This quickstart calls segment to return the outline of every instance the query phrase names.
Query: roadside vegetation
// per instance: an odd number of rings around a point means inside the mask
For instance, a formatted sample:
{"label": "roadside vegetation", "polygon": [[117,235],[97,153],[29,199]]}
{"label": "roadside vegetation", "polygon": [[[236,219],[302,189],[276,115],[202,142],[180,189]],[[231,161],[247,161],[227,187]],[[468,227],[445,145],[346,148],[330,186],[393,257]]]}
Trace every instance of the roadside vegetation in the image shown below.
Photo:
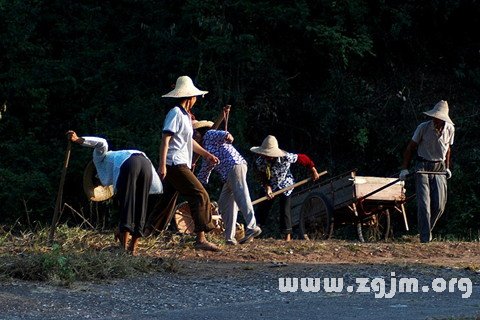
{"label": "roadside vegetation", "polygon": [[[56,229],[55,241],[51,244],[48,238],[50,229],[46,228],[33,232],[4,232],[0,234],[0,278],[4,280],[11,278],[32,281],[43,281],[61,285],[69,285],[76,281],[102,281],[128,277],[144,274],[163,272],[178,272],[178,263],[175,253],[181,251],[181,246],[168,257],[158,257],[150,255],[143,255],[134,257],[123,252],[114,241],[112,233],[108,233],[61,226]],[[152,246],[159,238],[150,238],[143,244],[147,247]],[[176,241],[173,237],[165,246],[171,245]],[[152,247],[149,251],[155,251]]]}
{"label": "roadside vegetation", "polygon": [[194,237],[187,235],[180,235],[168,231],[159,235],[142,239],[139,256],[134,257],[123,252],[113,238],[111,231],[86,230],[81,228],[61,225],[56,230],[54,243],[50,243],[48,239],[50,228],[43,228],[33,231],[17,231],[0,229],[0,281],[7,281],[14,279],[45,282],[56,285],[67,286],[83,281],[98,282],[149,274],[174,273],[182,272],[183,264],[198,261],[207,261],[213,263],[228,263],[237,264],[241,270],[251,270],[261,266],[280,267],[287,264],[349,264],[358,269],[364,264],[429,265],[436,267],[458,268],[480,273],[478,240],[469,242],[454,240],[439,239],[428,245],[420,244],[416,236],[403,236],[387,242],[383,241],[360,243],[354,240],[333,240],[297,241],[286,242],[272,238],[257,239],[246,245],[232,247],[223,245],[223,241],[217,233],[209,235],[210,240],[220,245],[224,250],[219,253],[200,252],[193,249]]}

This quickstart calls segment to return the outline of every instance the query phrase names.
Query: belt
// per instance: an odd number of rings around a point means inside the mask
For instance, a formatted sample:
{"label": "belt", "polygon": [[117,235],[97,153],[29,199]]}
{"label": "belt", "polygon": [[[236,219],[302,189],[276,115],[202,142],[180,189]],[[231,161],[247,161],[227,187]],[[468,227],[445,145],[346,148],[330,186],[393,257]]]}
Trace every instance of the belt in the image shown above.
{"label": "belt", "polygon": [[440,163],[444,161],[442,160],[438,160],[432,161],[434,160],[428,160],[422,157],[418,156],[416,160],[420,162],[435,163]]}
{"label": "belt", "polygon": [[170,165],[165,165],[168,167],[175,168],[173,167],[180,168],[184,168],[191,169],[186,165],[188,164],[174,164]]}

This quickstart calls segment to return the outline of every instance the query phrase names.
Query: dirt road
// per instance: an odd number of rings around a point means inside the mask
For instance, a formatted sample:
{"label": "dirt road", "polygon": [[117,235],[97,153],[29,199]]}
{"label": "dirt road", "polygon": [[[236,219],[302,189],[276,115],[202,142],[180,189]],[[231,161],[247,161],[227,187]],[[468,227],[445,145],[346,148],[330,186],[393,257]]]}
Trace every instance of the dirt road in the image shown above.
{"label": "dirt road", "polygon": [[[70,288],[57,287],[44,284],[16,281],[0,284],[0,318],[5,319],[200,319],[297,319],[301,318],[336,319],[473,319],[480,316],[480,272],[477,268],[480,261],[479,243],[446,243],[442,242],[423,245],[416,243],[394,243],[362,244],[337,241],[308,243],[298,242],[287,243],[276,240],[266,239],[233,248],[229,247],[220,253],[198,252],[187,247],[181,250],[166,249],[153,253],[175,264],[176,273],[166,272],[104,283],[76,283]],[[295,278],[342,279],[344,285],[333,292],[322,284],[317,292],[304,292],[300,286],[293,292],[282,292],[279,282],[284,278]],[[392,289],[392,281],[398,282],[402,279],[417,279],[420,291],[425,287],[429,288],[428,292],[400,292]],[[453,278],[457,279],[449,293],[448,285]],[[457,284],[461,278],[464,285],[469,280],[472,287]],[[382,281],[385,285],[383,295],[380,289]],[[441,292],[443,279],[447,287]],[[360,284],[357,279],[368,281]]]}

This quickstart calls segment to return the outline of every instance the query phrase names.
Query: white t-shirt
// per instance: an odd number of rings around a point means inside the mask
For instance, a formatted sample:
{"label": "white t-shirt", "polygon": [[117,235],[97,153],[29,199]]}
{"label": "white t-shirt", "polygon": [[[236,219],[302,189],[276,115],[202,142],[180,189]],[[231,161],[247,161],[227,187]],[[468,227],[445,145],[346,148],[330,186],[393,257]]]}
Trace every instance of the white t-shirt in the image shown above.
{"label": "white t-shirt", "polygon": [[417,150],[418,156],[430,161],[444,161],[446,157],[446,154],[450,146],[453,145],[454,139],[454,132],[455,130],[453,125],[447,122],[445,122],[444,128],[440,134],[437,134],[432,120],[421,123],[413,134],[412,140],[418,144],[418,148]]}
{"label": "white t-shirt", "polygon": [[164,121],[163,129],[163,133],[172,134],[168,149],[166,163],[168,165],[173,165],[186,164],[190,169],[192,164],[193,150],[193,129],[190,115],[182,107],[176,106],[168,112]]}

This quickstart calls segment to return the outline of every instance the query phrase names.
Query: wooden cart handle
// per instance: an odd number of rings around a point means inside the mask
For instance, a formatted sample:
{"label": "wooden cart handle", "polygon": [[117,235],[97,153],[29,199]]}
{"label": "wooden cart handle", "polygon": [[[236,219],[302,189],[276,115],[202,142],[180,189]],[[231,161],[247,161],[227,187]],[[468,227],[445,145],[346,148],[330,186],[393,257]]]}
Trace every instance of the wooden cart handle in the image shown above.
{"label": "wooden cart handle", "polygon": [[362,201],[371,196],[393,185],[403,180],[399,179],[395,179],[397,180],[392,181],[389,183],[375,190],[357,199],[357,201]]}
{"label": "wooden cart handle", "polygon": [[428,174],[441,175],[445,175],[447,174],[446,171],[441,172],[425,171],[417,171],[413,173],[418,174]]}
{"label": "wooden cart handle", "polygon": [[[283,193],[294,188],[304,184],[312,180],[312,178],[307,178],[292,185],[282,189],[276,191],[272,193],[272,196],[275,196],[279,194]],[[263,197],[257,199],[253,201],[252,200],[252,205],[254,205],[269,199],[267,196],[263,196]],[[319,173],[319,177],[324,175],[328,173],[327,171],[322,171],[324,172]]]}

